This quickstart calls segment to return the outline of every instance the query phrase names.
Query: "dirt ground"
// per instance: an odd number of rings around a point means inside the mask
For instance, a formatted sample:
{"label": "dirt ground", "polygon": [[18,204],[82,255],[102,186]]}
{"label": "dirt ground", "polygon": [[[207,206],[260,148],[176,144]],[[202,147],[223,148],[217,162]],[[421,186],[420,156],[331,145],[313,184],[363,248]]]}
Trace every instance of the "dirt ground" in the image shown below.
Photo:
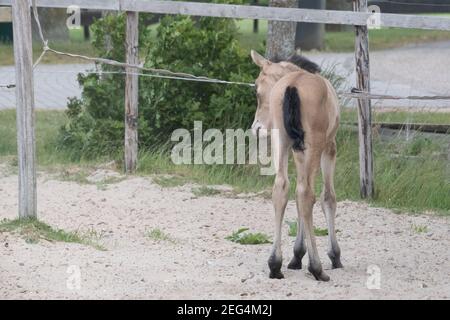
{"label": "dirt ground", "polygon": [[[260,197],[231,197],[225,194],[206,197],[195,197],[191,185],[164,189],[147,177],[130,177],[119,182],[101,186],[97,183],[83,184],[58,180],[50,175],[40,173],[38,181],[38,217],[52,226],[66,230],[95,231],[106,252],[84,245],[41,241],[37,244],[28,244],[19,235],[0,233],[0,298],[7,299],[280,299],[450,299],[450,229],[449,218],[428,214],[417,215],[397,214],[389,210],[370,207],[363,203],[344,201],[338,204],[337,226],[344,269],[332,270],[326,254],[326,237],[318,237],[318,246],[322,261],[331,281],[326,283],[316,282],[306,270],[287,270],[286,266],[292,255],[293,238],[287,235],[287,224],[284,229],[283,244],[285,280],[272,280],[268,278],[267,259],[272,245],[239,245],[223,239],[241,227],[248,227],[255,232],[262,232],[272,235],[273,215],[271,201]],[[15,219],[17,214],[17,175],[2,173],[0,177],[0,218]],[[145,234],[155,228],[162,230],[171,239],[156,241]],[[368,274],[379,268],[380,289],[369,289],[367,283],[377,274]],[[314,210],[315,226],[325,228],[325,220],[317,205]],[[296,216],[295,202],[289,201],[285,220],[294,220]],[[74,274],[80,278],[80,288],[72,283]],[[427,230],[418,233],[417,228],[425,226]]]}

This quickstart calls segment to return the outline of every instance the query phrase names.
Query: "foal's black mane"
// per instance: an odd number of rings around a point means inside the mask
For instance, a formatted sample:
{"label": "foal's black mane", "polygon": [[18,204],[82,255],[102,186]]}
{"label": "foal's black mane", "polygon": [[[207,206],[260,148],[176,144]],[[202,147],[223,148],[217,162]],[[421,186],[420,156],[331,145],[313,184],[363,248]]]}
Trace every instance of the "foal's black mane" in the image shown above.
{"label": "foal's black mane", "polygon": [[321,68],[315,63],[303,56],[301,55],[295,54],[286,60],[281,59],[277,57],[271,59],[272,62],[277,63],[284,61],[292,63],[305,70],[311,73],[319,73],[321,72]]}

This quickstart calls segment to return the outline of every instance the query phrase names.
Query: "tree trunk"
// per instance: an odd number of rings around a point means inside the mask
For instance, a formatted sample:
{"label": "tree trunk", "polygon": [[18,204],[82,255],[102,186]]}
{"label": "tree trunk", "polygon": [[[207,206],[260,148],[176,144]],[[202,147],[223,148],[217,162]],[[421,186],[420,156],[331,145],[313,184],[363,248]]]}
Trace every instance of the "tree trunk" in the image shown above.
{"label": "tree trunk", "polygon": [[[310,50],[315,49],[322,50],[324,47],[325,29],[325,25],[322,23],[301,23],[297,23],[295,49]],[[322,10],[325,9],[326,0],[299,0],[299,8],[312,9],[318,9]]]}
{"label": "tree trunk", "polygon": [[[266,51],[266,58],[271,59],[275,58],[282,59],[286,59],[295,53],[295,46],[296,24],[297,23],[293,22],[269,21],[268,28]],[[297,8],[297,0],[269,0],[269,6],[276,7]]]}

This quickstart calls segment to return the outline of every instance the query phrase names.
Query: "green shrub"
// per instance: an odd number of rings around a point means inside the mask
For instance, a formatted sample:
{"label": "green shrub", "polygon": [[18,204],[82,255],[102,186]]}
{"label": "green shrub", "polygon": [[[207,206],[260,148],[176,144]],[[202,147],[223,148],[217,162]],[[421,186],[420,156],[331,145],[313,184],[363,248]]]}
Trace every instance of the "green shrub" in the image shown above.
{"label": "green shrub", "polygon": [[[173,130],[180,128],[192,128],[194,121],[203,121],[204,130],[212,127],[221,129],[226,128],[249,127],[256,104],[254,92],[249,87],[146,77],[139,77],[139,147],[148,148],[168,141]],[[160,24],[156,31],[157,35],[150,40],[150,28],[141,26],[146,24],[141,22],[140,37],[140,56],[144,59],[146,67],[166,69],[186,73],[233,81],[253,82],[258,72],[257,67],[253,65],[246,52],[240,47],[236,39],[237,29],[233,20],[229,19],[207,18],[194,19],[189,17],[168,16],[161,19]],[[124,126],[124,74],[101,74],[79,75],[79,82],[83,89],[81,99],[73,99],[68,102],[68,123],[60,130],[59,147],[71,150],[74,158],[81,157],[89,158],[118,155],[122,151]],[[125,61],[125,20],[123,15],[115,16],[111,15],[94,23],[93,30],[94,37],[93,44],[99,56],[121,61]],[[117,67],[101,66],[103,71],[119,71]],[[109,51],[105,45],[108,39],[111,45]],[[148,19],[147,15],[141,15],[141,20]]]}

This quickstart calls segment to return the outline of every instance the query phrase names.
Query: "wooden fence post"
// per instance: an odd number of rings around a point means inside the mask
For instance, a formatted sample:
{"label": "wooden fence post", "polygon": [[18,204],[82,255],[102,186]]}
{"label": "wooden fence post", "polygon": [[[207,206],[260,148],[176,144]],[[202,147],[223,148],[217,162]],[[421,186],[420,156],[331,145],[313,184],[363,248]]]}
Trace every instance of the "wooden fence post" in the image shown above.
{"label": "wooden fence post", "polygon": [[[258,33],[259,31],[259,21],[258,19],[254,19],[253,22],[253,33]],[[252,4],[258,6],[259,4],[259,0],[253,0]]]}
{"label": "wooden fence post", "polygon": [[[136,68],[127,68],[125,98],[125,173],[131,173],[136,171],[138,150],[138,94],[138,75],[129,73],[137,73]],[[127,12],[126,37],[126,63],[138,65],[139,64],[138,39],[139,32],[138,28],[139,16],[138,12]]]}
{"label": "wooden fence post", "polygon": [[[371,99],[360,98],[358,101],[358,121],[360,176],[360,193],[362,198],[374,197],[374,175],[372,145],[372,140]],[[355,44],[356,69],[357,79],[357,88],[362,91],[370,92],[370,79],[369,56],[369,49],[368,26],[355,26],[356,35]],[[353,0],[354,7],[354,11],[367,12],[367,0]]]}
{"label": "wooden fence post", "polygon": [[32,37],[31,24],[31,14],[29,0],[12,0],[12,7],[13,29],[13,39],[15,63],[16,97],[17,139],[19,178],[19,218],[37,218],[37,213],[36,172],[35,137],[34,90],[33,83]]}

